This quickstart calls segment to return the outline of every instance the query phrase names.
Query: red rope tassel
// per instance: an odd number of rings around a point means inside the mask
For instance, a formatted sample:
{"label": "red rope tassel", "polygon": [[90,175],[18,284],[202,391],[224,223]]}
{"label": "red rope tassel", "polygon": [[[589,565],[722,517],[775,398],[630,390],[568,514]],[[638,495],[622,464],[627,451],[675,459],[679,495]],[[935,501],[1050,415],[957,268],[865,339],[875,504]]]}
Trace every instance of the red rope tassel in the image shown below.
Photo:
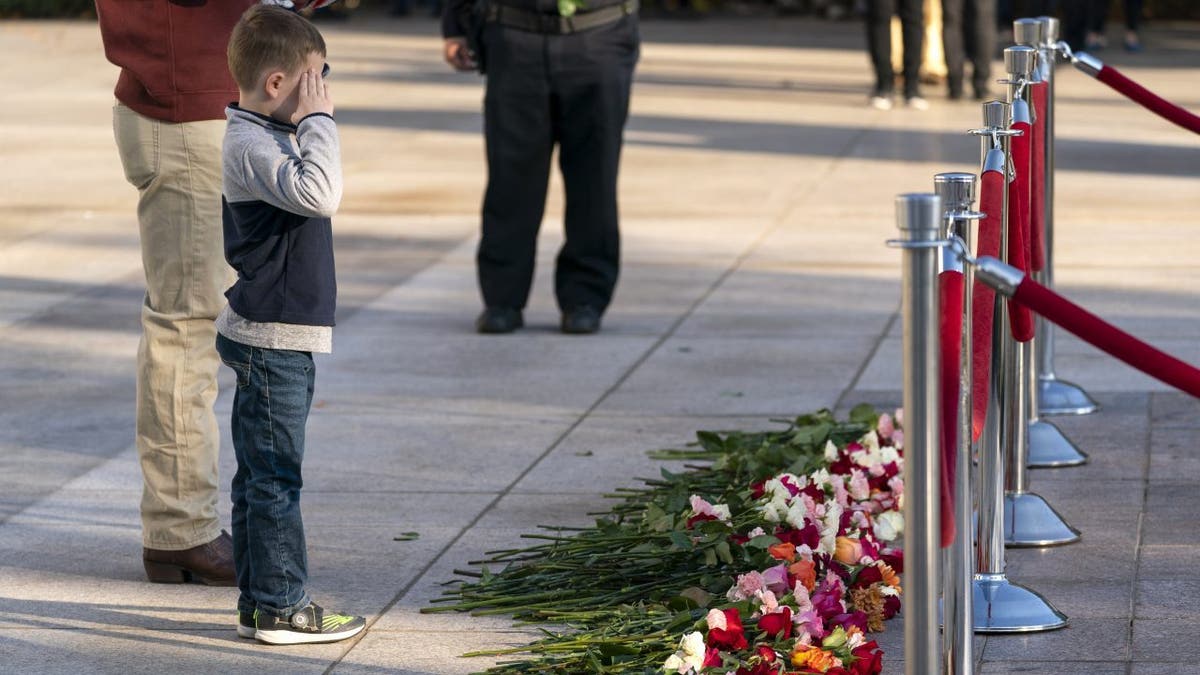
{"label": "red rope tassel", "polygon": [[939,288],[941,303],[940,330],[941,344],[941,386],[940,390],[941,406],[941,473],[939,502],[941,515],[941,547],[947,547],[953,542],[955,534],[954,504],[955,484],[955,468],[957,457],[958,402],[961,383],[959,375],[962,333],[964,279],[962,273],[948,270],[940,273]]}
{"label": "red rope tassel", "polygon": [[[987,285],[977,280],[972,290],[972,399],[973,403],[972,418],[973,440],[978,440],[982,434],[989,400],[989,384],[992,355],[992,335],[995,292]],[[980,193],[980,210],[986,214],[979,227],[978,255],[999,258],[1002,232],[1002,207],[1004,192],[1004,175],[998,171],[987,171],[982,174]]]}
{"label": "red rope tassel", "polygon": [[1104,65],[1096,76],[1097,79],[1142,106],[1179,126],[1196,133],[1200,134],[1200,117],[1174,104],[1169,102],[1128,78],[1111,66]]}
{"label": "red rope tassel", "polygon": [[1033,128],[1032,169],[1030,244],[1031,254],[1030,262],[1033,271],[1041,271],[1045,264],[1045,185],[1046,179],[1045,154],[1047,90],[1046,82],[1032,85],[1033,106],[1037,117]]}
{"label": "red rope tassel", "polygon": [[[1012,138],[1011,150],[1015,171],[1015,178],[1009,185],[1009,221],[1007,249],[1007,263],[1026,273],[1030,272],[1029,225],[1030,150],[1032,131],[1028,122],[1016,122],[1012,128],[1024,132]],[[1009,302],[1009,313],[1013,338],[1024,343],[1034,337],[1034,325],[1032,313],[1026,308]]]}
{"label": "red rope tassel", "polygon": [[1096,347],[1155,378],[1200,399],[1200,370],[1171,356],[1115,327],[1027,276],[1018,287],[1013,297],[1015,301],[1029,308]]}

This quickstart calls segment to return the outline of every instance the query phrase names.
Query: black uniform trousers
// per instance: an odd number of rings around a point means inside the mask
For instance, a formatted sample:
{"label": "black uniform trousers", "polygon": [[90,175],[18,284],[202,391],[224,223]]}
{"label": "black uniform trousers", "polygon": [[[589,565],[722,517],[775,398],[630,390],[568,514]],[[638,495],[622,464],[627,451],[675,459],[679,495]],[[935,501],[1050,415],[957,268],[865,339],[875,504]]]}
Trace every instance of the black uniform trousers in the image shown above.
{"label": "black uniform trousers", "polygon": [[942,0],[943,36],[943,47],[947,68],[947,83],[951,98],[959,98],[963,93],[965,62],[970,59],[972,65],[972,85],[977,98],[987,94],[991,78],[991,63],[995,46],[995,8],[993,0]]}
{"label": "black uniform trousers", "polygon": [[490,23],[482,35],[488,67],[484,111],[488,181],[482,212],[482,236],[477,255],[479,282],[485,306],[524,308],[533,281],[537,236],[544,209],[554,147],[559,146],[559,164],[565,188],[565,240],[556,260],[555,291],[559,307],[565,311],[587,305],[603,312],[611,301],[619,270],[620,245],[618,227],[617,180],[624,125],[627,119],[633,73],[640,52],[637,16],[631,15],[604,26],[566,35],[529,32]]}
{"label": "black uniform trousers", "polygon": [[919,95],[919,73],[921,61],[924,29],[923,24],[923,0],[867,0],[866,24],[869,52],[876,77],[875,94],[885,95],[892,94],[894,87],[894,73],[891,60],[891,19],[898,9],[902,28],[904,97],[914,97]]}

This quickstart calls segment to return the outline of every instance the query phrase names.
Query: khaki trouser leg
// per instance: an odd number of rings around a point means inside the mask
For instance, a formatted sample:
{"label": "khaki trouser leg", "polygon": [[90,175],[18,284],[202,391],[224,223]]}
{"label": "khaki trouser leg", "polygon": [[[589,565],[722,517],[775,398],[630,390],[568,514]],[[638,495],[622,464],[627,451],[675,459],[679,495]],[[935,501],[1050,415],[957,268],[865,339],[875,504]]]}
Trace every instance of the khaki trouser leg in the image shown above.
{"label": "khaki trouser leg", "polygon": [[127,179],[139,190],[138,220],[147,290],[141,312],[143,332],[138,352],[136,440],[145,485],[141,505],[144,546],[155,549],[181,550],[209,542],[221,534],[217,512],[219,431],[213,407],[217,394],[216,375],[220,361],[215,350],[214,320],[225,301],[223,292],[232,282],[232,272],[224,261],[221,213],[221,145],[225,124],[220,120],[175,124],[149,119],[118,103],[114,110],[114,132]]}

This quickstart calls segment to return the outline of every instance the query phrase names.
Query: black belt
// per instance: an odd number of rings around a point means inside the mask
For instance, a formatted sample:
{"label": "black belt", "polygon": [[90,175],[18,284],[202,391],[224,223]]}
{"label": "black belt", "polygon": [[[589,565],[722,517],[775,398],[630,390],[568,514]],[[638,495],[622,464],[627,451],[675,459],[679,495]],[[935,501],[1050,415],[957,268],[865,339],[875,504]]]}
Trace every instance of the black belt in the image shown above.
{"label": "black belt", "polygon": [[640,0],[625,0],[619,4],[612,5],[591,11],[578,13],[568,17],[555,14],[541,13],[493,2],[489,3],[486,14],[486,21],[529,32],[566,35],[602,26],[619,20],[638,11]]}

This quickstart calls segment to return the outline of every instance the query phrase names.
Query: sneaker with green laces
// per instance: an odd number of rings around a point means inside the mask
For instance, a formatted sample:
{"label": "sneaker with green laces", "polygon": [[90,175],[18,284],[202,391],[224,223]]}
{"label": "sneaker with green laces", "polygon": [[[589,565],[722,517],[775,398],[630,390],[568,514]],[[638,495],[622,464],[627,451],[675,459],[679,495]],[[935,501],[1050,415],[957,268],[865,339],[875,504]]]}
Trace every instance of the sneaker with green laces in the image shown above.
{"label": "sneaker with green laces", "polygon": [[365,618],[328,611],[314,603],[310,603],[287,618],[280,618],[257,609],[254,614],[256,629],[254,636],[259,641],[275,645],[283,645],[332,642],[343,640],[355,636],[365,628]]}

